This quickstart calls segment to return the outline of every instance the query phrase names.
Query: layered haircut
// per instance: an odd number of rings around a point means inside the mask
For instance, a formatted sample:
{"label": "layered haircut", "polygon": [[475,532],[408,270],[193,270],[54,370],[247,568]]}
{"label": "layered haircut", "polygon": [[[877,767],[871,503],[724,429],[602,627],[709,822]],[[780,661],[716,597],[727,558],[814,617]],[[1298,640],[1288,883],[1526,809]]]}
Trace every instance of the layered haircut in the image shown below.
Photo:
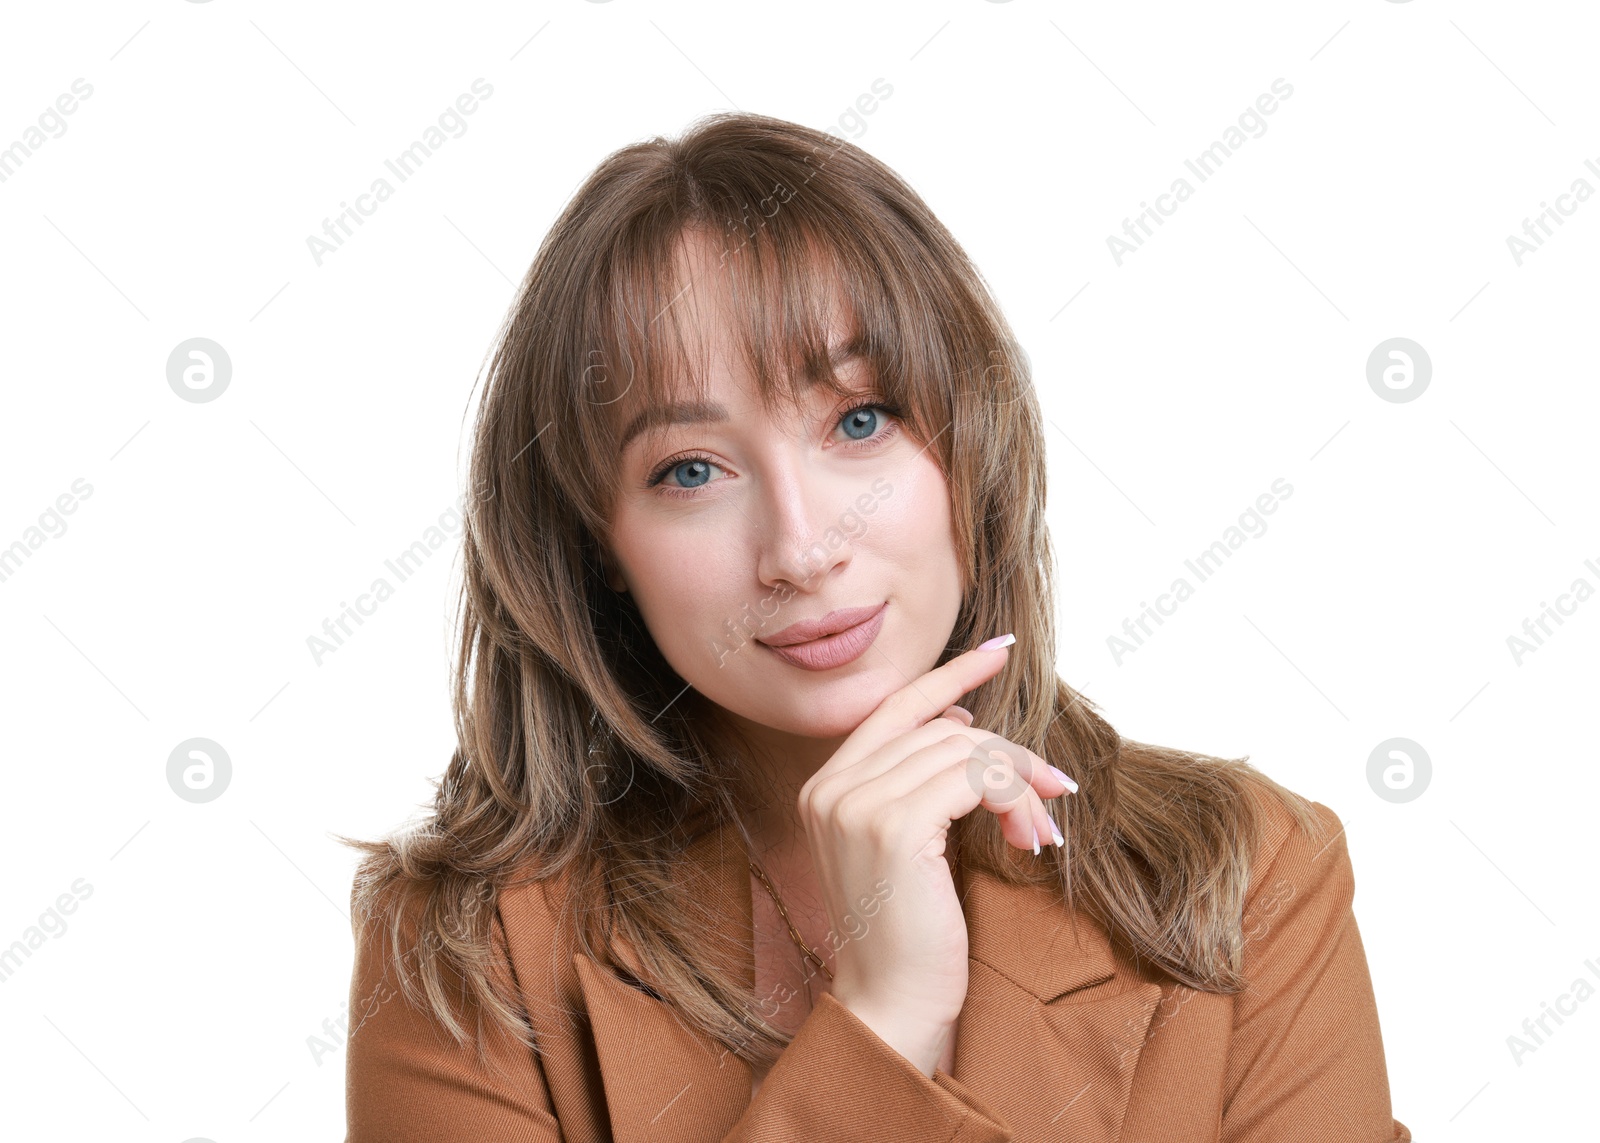
{"label": "layered haircut", "polygon": [[840,138],[771,117],[730,112],[703,117],[676,139],[657,137],[611,153],[578,189],[544,239],[497,337],[473,431],[453,700],[458,743],[426,820],[380,841],[350,841],[365,851],[353,892],[357,926],[381,925],[403,990],[461,1043],[498,1029],[538,1047],[508,974],[496,900],[510,885],[559,882],[560,928],[573,947],[621,970],[616,941],[627,942],[646,986],[693,1026],[757,1066],[770,1066],[791,1038],[762,1019],[741,971],[740,949],[707,948],[705,907],[672,871],[684,848],[704,830],[740,821],[736,799],[750,777],[714,733],[716,709],[678,676],[658,651],[629,595],[607,586],[604,557],[624,425],[636,413],[704,394],[705,365],[686,350],[684,243],[714,252],[737,315],[736,343],[766,405],[797,404],[815,384],[846,394],[830,363],[830,329],[845,328],[880,394],[939,464],[948,483],[964,598],[941,663],[997,632],[1017,633],[1006,669],[967,698],[975,725],[1024,746],[1075,775],[1080,792],[1045,804],[1068,843],[1022,862],[990,812],[973,812],[953,824],[949,838],[961,863],[1013,883],[1041,883],[1103,925],[1126,954],[1192,989],[1231,993],[1242,989],[1242,915],[1261,829],[1260,798],[1276,798],[1314,835],[1319,827],[1309,803],[1248,764],[1122,739],[1089,701],[1058,678],[1042,418],[1027,360],[977,269],[919,196],[882,162]]}

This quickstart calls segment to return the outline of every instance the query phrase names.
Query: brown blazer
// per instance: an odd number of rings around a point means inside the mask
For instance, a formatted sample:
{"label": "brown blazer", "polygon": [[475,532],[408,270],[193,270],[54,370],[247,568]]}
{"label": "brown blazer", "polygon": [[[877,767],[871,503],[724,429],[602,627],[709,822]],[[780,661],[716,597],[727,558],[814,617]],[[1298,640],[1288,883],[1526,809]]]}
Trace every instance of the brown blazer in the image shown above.
{"label": "brown blazer", "polygon": [[[689,1030],[664,1003],[582,953],[557,958],[546,885],[503,893],[497,906],[513,970],[542,1053],[496,1046],[493,1060],[512,1079],[499,1080],[404,1001],[378,953],[377,934],[362,936],[355,953],[347,1063],[348,1143],[709,1143],[861,1140],[876,1143],[1024,1143],[1057,1140],[1145,1143],[1381,1143],[1411,1140],[1410,1130],[1393,1118],[1377,1013],[1360,935],[1352,912],[1353,874],[1341,825],[1331,809],[1316,805],[1332,840],[1316,845],[1274,804],[1245,910],[1247,991],[1233,996],[1196,992],[1138,968],[1115,952],[1103,929],[1079,913],[1075,940],[1063,907],[1046,892],[1014,887],[963,868],[970,949],[969,992],[957,1026],[953,1072],[926,1077],[829,993],[823,994],[752,1100],[750,1068],[722,1045]],[[744,940],[747,985],[752,986],[750,876],[739,832],[726,826],[694,843],[684,869],[720,907],[723,941]]]}

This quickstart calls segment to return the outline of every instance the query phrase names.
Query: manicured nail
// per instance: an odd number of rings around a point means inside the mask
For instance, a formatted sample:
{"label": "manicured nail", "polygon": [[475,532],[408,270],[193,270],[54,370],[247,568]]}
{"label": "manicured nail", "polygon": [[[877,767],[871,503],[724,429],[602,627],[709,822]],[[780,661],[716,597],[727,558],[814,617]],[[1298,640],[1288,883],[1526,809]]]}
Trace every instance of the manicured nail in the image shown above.
{"label": "manicured nail", "polygon": [[1052,821],[1051,828],[1055,845],[1059,848],[1064,845],[1064,837]]}
{"label": "manicured nail", "polygon": [[946,709],[962,712],[970,721],[973,717],[972,713],[962,706],[956,704],[952,704]]}
{"label": "manicured nail", "polygon": [[1078,785],[1075,781],[1062,771],[1053,765],[1048,765],[1051,771],[1067,788],[1070,792],[1075,793],[1078,791]]}
{"label": "manicured nail", "polygon": [[1004,635],[993,638],[979,645],[978,650],[994,650],[1009,646],[1015,643],[1015,637],[1013,633],[1009,633]]}
{"label": "manicured nail", "polygon": [[1036,825],[1033,828],[1033,851],[1034,855],[1040,855],[1040,845]]}

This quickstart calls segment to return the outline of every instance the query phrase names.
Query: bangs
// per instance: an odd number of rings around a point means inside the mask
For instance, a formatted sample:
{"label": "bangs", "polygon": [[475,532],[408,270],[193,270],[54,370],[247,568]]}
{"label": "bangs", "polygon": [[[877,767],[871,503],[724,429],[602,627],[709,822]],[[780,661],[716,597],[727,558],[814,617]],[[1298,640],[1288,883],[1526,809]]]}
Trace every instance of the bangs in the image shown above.
{"label": "bangs", "polygon": [[[584,478],[598,515],[607,515],[620,486],[619,459],[630,428],[647,433],[662,426],[670,406],[708,401],[714,344],[734,358],[721,364],[752,378],[762,407],[769,415],[799,409],[819,384],[841,399],[864,390],[841,379],[840,369],[850,357],[860,358],[868,392],[897,407],[905,429],[920,440],[932,439],[928,427],[949,424],[953,353],[927,304],[915,313],[911,299],[928,294],[901,280],[908,270],[875,246],[871,234],[804,198],[803,189],[752,233],[732,221],[712,226],[704,203],[699,215],[677,227],[650,217],[617,240],[588,301],[593,342],[578,354],[585,364],[570,395],[566,422],[582,440],[583,455],[596,461]],[[806,217],[806,206],[829,215],[829,224]]]}
{"label": "bangs", "polygon": [[714,369],[713,346],[732,356],[722,367],[753,378],[761,407],[769,414],[798,407],[818,384],[841,396],[853,391],[838,378],[838,369],[850,355],[867,359],[867,307],[851,304],[858,295],[843,279],[844,270],[832,252],[810,243],[793,255],[760,256],[748,247],[733,256],[702,228],[685,232],[661,261],[626,268],[623,284],[629,314],[650,313],[646,321],[609,321],[603,325],[615,334],[602,353],[607,359],[635,363],[606,406],[608,431],[620,450],[632,428],[650,431],[669,404],[706,402]]}

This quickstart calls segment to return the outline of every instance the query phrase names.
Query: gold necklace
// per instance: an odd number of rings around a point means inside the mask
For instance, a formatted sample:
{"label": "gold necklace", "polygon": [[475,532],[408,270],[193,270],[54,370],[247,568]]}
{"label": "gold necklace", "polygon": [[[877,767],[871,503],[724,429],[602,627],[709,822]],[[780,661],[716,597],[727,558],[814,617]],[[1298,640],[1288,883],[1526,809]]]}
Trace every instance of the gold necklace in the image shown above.
{"label": "gold necklace", "polygon": [[833,975],[822,958],[804,943],[788,915],[777,893],[765,874],[752,859],[749,864],[751,870],[759,879],[771,897],[787,927],[792,940],[806,960],[816,965],[829,981],[833,981]]}

